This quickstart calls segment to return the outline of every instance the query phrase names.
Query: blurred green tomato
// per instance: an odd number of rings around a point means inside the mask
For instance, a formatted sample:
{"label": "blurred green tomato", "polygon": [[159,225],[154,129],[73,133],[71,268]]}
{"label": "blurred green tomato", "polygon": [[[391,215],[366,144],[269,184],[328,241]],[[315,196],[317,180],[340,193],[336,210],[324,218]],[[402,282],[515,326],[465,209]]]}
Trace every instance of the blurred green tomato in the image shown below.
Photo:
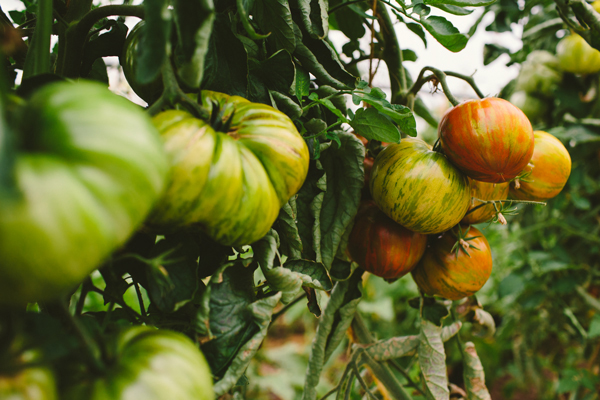
{"label": "blurred green tomato", "polygon": [[556,52],[559,62],[560,68],[564,71],[582,75],[594,74],[600,71],[600,51],[593,48],[580,36],[576,34],[572,34],[564,38],[558,43]]}
{"label": "blurred green tomato", "polygon": [[523,64],[519,75],[516,82],[516,90],[521,90],[530,93],[540,94],[548,97],[552,96],[556,88],[561,81],[563,73],[560,69],[558,58],[549,52],[542,50],[532,51],[528,56],[526,60]]}

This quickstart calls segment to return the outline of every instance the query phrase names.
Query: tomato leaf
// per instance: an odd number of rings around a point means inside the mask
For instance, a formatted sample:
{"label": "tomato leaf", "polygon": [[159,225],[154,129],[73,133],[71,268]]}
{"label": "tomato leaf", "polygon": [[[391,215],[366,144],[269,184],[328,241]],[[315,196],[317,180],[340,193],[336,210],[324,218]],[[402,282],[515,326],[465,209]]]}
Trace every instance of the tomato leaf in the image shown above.
{"label": "tomato leaf", "polygon": [[330,299],[320,319],[316,334],[312,344],[309,360],[302,400],[314,400],[317,395],[316,388],[319,382],[321,373],[324,365],[334,351],[343,340],[356,312],[356,308],[362,296],[362,277],[363,271],[360,270],[355,272],[349,280],[337,282],[332,290]]}
{"label": "tomato leaf", "polygon": [[468,7],[487,6],[495,3],[498,0],[423,0],[423,3],[434,6],[441,5],[449,5],[461,7]]}
{"label": "tomato leaf", "polygon": [[173,5],[175,13],[175,21],[177,29],[179,45],[177,50],[180,50],[182,57],[182,64],[178,67],[177,71],[184,83],[193,88],[197,88],[201,82],[203,74],[205,57],[208,51],[209,43],[215,17],[215,13],[213,0],[175,0]]}
{"label": "tomato leaf", "polygon": [[357,212],[362,188],[364,184],[364,177],[363,162],[365,155],[365,147],[356,136],[350,133],[339,131],[338,136],[341,142],[341,146],[332,146],[322,154],[321,159],[326,178],[327,185],[320,214],[321,246],[322,263],[330,269],[345,230],[352,222]]}
{"label": "tomato leaf", "polygon": [[320,160],[312,161],[306,180],[297,195],[297,224],[298,230],[302,243],[302,258],[309,259],[321,262],[321,239],[320,216],[326,184],[326,178]]}
{"label": "tomato leaf", "polygon": [[361,108],[356,111],[355,117],[350,122],[350,124],[355,131],[355,132],[368,139],[378,140],[384,142],[398,143],[400,140],[400,133],[397,128],[389,119],[374,108],[365,109]]}
{"label": "tomato leaf", "polygon": [[335,258],[330,269],[329,273],[332,279],[337,281],[341,281],[349,279],[352,274],[359,265],[356,263],[340,259],[341,258]]}
{"label": "tomato leaf", "polygon": [[[366,14],[360,7],[358,4],[351,4],[337,9],[334,13],[329,16],[329,21],[335,21],[338,29],[344,33],[350,40],[357,40],[363,37],[366,32],[365,26],[363,24],[363,18],[362,14]],[[330,1],[330,8],[342,3],[340,1],[336,2]],[[373,18],[370,14],[368,18]]]}
{"label": "tomato leaf", "polygon": [[420,24],[414,23],[407,23],[406,25],[409,30],[410,30],[418,36],[423,42],[425,46],[426,49],[427,47],[427,40],[425,32]]}
{"label": "tomato leaf", "polygon": [[283,93],[295,93],[296,89],[295,86],[296,70],[290,54],[284,50],[279,50],[267,59],[258,63],[252,67],[252,71],[256,73],[270,90],[277,91]]}
{"label": "tomato leaf", "polygon": [[483,367],[475,349],[475,345],[471,342],[464,343],[463,360],[463,377],[467,394],[469,399],[478,400],[491,400],[491,396],[485,384],[485,376]]}
{"label": "tomato leaf", "polygon": [[253,7],[253,14],[257,22],[263,33],[272,33],[267,39],[268,42],[272,42],[275,48],[287,50],[289,53],[293,53],[297,44],[293,24],[291,11],[287,0],[255,0]]}
{"label": "tomato leaf", "polygon": [[465,35],[460,33],[456,27],[449,21],[443,17],[437,16],[431,16],[420,21],[427,31],[441,44],[449,50],[453,52],[457,52],[462,50],[466,45],[469,39]]}
{"label": "tomato leaf", "polygon": [[295,195],[284,205],[280,211],[278,218],[274,224],[273,228],[278,232],[280,240],[280,250],[282,254],[287,256],[292,259],[297,258],[295,259],[301,258],[301,256],[303,245],[296,222],[298,217],[297,212],[296,201],[297,195]]}
{"label": "tomato leaf", "polygon": [[[404,133],[410,136],[416,136],[416,123],[412,111],[407,107],[397,104],[392,104],[385,99],[385,95],[377,88],[373,88],[370,92],[362,91],[364,92],[354,91],[352,97],[354,104],[360,104],[361,101],[373,106],[378,112],[388,117],[397,124],[400,130]],[[373,121],[375,118],[372,112],[365,117],[369,117],[373,116]],[[398,144],[400,136],[398,135],[397,140],[392,141]]]}
{"label": "tomato leaf", "polygon": [[309,73],[296,63],[295,64],[296,71],[295,80],[295,91],[296,96],[302,105],[302,98],[310,94],[309,89],[310,80]]}
{"label": "tomato leaf", "polygon": [[453,5],[445,4],[429,4],[432,6],[440,9],[454,15],[464,16],[465,15],[470,15],[474,10],[465,9],[465,8]]}
{"label": "tomato leaf", "polygon": [[238,95],[243,97],[247,97],[248,87],[248,58],[246,50],[241,41],[233,34],[228,17],[224,16],[218,15],[214,22],[213,32],[210,41],[209,49],[205,59],[205,63],[204,78],[202,84],[203,89],[216,91],[226,93],[230,95]]}
{"label": "tomato leaf", "polygon": [[285,113],[293,121],[299,119],[302,115],[302,108],[289,96],[273,90],[269,90],[269,93],[272,99],[272,105],[279,110]]}
{"label": "tomato leaf", "polygon": [[168,9],[170,2],[166,0],[147,0],[143,3],[145,11],[145,19],[146,27],[141,38],[139,49],[139,60],[136,75],[141,84],[152,82],[158,75],[167,56],[167,45],[170,33],[171,23],[171,13]]}
{"label": "tomato leaf", "polygon": [[418,359],[420,364],[427,391],[435,400],[449,400],[448,380],[446,372],[446,359],[444,347],[441,336],[442,332],[442,328],[436,325],[425,318],[421,318],[421,325],[419,337]]}
{"label": "tomato leaf", "polygon": [[328,16],[328,3],[324,0],[297,0],[297,4],[293,7],[299,9],[304,28],[311,36],[317,39],[323,39],[327,36],[329,27]]}

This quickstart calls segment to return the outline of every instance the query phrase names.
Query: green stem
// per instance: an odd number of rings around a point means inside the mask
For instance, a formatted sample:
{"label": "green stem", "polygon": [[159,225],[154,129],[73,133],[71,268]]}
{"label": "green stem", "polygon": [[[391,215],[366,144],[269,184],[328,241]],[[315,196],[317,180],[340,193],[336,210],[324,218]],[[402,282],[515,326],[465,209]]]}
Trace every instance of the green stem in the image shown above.
{"label": "green stem", "polygon": [[82,284],[81,293],[76,305],[75,314],[76,316],[80,316],[82,314],[85,303],[85,300],[90,290],[90,286],[92,286],[92,282],[90,278],[88,277]]}
{"label": "green stem", "polygon": [[0,66],[0,199],[4,200],[8,197],[15,197],[19,193],[16,185],[15,174],[15,167],[17,155],[16,141],[13,132],[8,125],[5,119],[5,105],[6,99],[5,95],[6,91],[5,84],[4,68]]}
{"label": "green stem", "polygon": [[64,34],[64,38],[65,42],[62,57],[59,53],[59,67],[56,69],[59,74],[69,78],[77,78],[79,77],[83,53],[88,34],[98,20],[112,16],[119,15],[134,16],[140,18],[144,18],[144,10],[143,6],[126,5],[108,5],[91,10],[78,21],[70,26]]}
{"label": "green stem", "polygon": [[145,305],[143,299],[143,298],[139,284],[134,279],[133,283],[136,293],[138,300],[138,301],[140,307],[140,311],[141,315],[145,317],[146,315]]}
{"label": "green stem", "polygon": [[[460,103],[452,94],[447,84],[446,77],[446,73],[434,67],[426,66],[421,71],[418,78],[412,87],[408,92],[416,95],[421,88],[426,82],[436,79],[441,84],[444,94],[447,98],[452,104],[454,107]],[[424,75],[427,70],[433,73],[426,77]]]}
{"label": "green stem", "polygon": [[38,6],[36,26],[25,61],[23,72],[23,79],[50,72],[50,46],[53,22],[54,20],[53,13],[52,0],[39,0]]}
{"label": "green stem", "polygon": [[328,15],[330,15],[342,8],[352,4],[364,2],[369,1],[367,0],[351,0],[339,4],[333,7],[328,10]]}
{"label": "green stem", "polygon": [[471,86],[476,93],[478,97],[482,99],[486,97],[476,84],[474,79],[472,75],[471,76],[465,75],[450,71],[444,71],[444,73],[448,76],[456,77],[465,81]]}
{"label": "green stem", "polygon": [[504,203],[508,202],[510,203],[525,204],[544,205],[544,206],[548,203],[536,201],[520,200],[482,200],[477,198],[473,198],[477,201],[483,203],[468,211],[465,215],[467,215],[489,204],[494,204],[500,202],[500,203]]}
{"label": "green stem", "polygon": [[272,316],[270,324],[272,324],[269,326],[272,326],[273,322],[286,312],[293,306],[304,298],[306,297],[306,293],[304,293],[297,297]]}
{"label": "green stem", "polygon": [[197,102],[193,100],[186,94],[182,90],[179,85],[171,64],[171,61],[167,58],[163,64],[162,73],[164,91],[156,102],[150,106],[147,110],[150,115],[157,115],[164,107],[174,106],[179,103],[193,115],[198,118],[204,120],[209,120],[210,114],[205,108],[200,106]]}
{"label": "green stem", "polygon": [[265,35],[256,33],[255,29],[251,24],[248,18],[247,12],[244,8],[243,0],[236,0],[237,7],[239,16],[243,26],[246,31],[251,39],[256,40],[266,39],[271,33]]}
{"label": "green stem", "polygon": [[123,299],[120,299],[116,296],[114,296],[92,285],[90,288],[90,291],[100,294],[104,297],[109,301],[117,304],[121,307],[129,314],[133,317],[145,323],[151,323],[147,318],[143,316],[138,313],[123,301]]}

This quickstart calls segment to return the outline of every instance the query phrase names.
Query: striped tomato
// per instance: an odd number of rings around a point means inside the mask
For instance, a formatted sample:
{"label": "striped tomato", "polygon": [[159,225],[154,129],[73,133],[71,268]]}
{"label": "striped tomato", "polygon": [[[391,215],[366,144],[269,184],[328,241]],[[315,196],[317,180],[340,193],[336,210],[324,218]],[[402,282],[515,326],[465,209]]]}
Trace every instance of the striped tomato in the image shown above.
{"label": "striped tomato", "polygon": [[[469,210],[470,210],[482,204],[480,201],[474,199],[489,200],[503,200],[507,199],[509,190],[509,183],[492,183],[482,182],[474,180],[470,180],[472,201]],[[461,223],[467,225],[472,224],[476,224],[488,221],[495,214],[495,209],[493,204],[489,204],[469,213],[462,219]]]}
{"label": "striped tomato", "polygon": [[377,276],[388,279],[396,279],[402,277],[413,269],[424,253],[427,241],[427,236],[413,232],[396,223],[379,210],[373,201],[369,201],[362,204],[355,220],[355,224],[349,238],[348,252],[351,259],[357,263],[365,270]]}
{"label": "striped tomato", "polygon": [[[571,169],[571,159],[569,153],[562,143],[555,136],[543,131],[535,131],[535,147],[533,155],[529,164],[523,171],[526,177],[525,180],[516,181],[511,184],[510,193],[511,198],[526,200],[542,201],[555,197],[562,189],[566,183],[570,175]],[[518,190],[515,186],[519,186]]]}
{"label": "striped tomato", "polygon": [[496,183],[509,181],[518,175],[528,163],[533,153],[534,139],[531,123],[522,111],[507,101],[499,98],[487,98],[466,101],[450,109],[443,117],[438,128],[441,146],[448,159],[471,178],[481,181]]}
{"label": "striped tomato", "polygon": [[433,151],[424,141],[414,138],[405,138],[398,144],[389,144],[375,159],[371,175],[370,186],[372,197],[379,208],[394,221],[415,232],[426,234],[439,233],[451,228],[463,218],[469,206],[470,201],[469,184],[467,177],[454,167],[443,154]]}
{"label": "striped tomato", "polygon": [[435,295],[453,300],[457,300],[472,295],[482,288],[488,279],[492,270],[492,259],[491,250],[488,242],[481,232],[472,226],[464,237],[468,240],[457,252],[452,250],[458,238],[451,232],[435,237],[431,236],[425,254],[417,266],[412,272],[413,279],[421,290],[428,295]]}

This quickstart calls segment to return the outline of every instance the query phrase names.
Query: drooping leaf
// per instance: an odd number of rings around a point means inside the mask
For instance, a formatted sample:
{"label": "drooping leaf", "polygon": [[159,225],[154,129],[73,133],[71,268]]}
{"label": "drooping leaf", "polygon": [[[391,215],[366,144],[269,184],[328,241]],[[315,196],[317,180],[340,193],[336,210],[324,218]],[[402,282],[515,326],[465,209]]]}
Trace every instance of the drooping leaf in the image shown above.
{"label": "drooping leaf", "polygon": [[355,269],[359,267],[358,264],[350,261],[343,260],[339,258],[335,258],[329,271],[329,274],[333,280],[340,281],[346,280],[350,278]]}
{"label": "drooping leaf", "polygon": [[362,271],[356,271],[349,280],[341,282],[337,282],[332,291],[331,296],[319,322],[312,345],[310,354],[302,400],[315,400],[317,395],[316,388],[319,382],[323,366],[333,352],[341,342],[356,313],[356,308],[362,296]]}
{"label": "drooping leaf", "polygon": [[324,194],[326,187],[326,178],[320,160],[311,162],[307,178],[299,191],[296,202],[297,206],[297,224],[298,230],[302,243],[302,258],[309,259],[321,262],[321,226],[320,217]]}
{"label": "drooping leaf", "polygon": [[345,230],[352,222],[358,210],[362,188],[364,184],[364,175],[363,162],[365,154],[365,147],[355,135],[345,132],[337,132],[341,143],[340,147],[333,145],[322,154],[321,161],[325,173],[327,185],[320,215],[321,239],[321,252],[323,265],[330,269]]}
{"label": "drooping leaf", "polygon": [[215,14],[213,0],[175,0],[173,4],[179,44],[178,49],[182,56],[181,62],[176,71],[185,84],[192,88],[197,88],[200,84],[204,70],[204,63],[205,57],[208,51]]}
{"label": "drooping leaf", "polygon": [[350,123],[355,132],[368,139],[378,140],[383,142],[396,143],[400,142],[400,133],[396,126],[387,118],[374,108],[366,108],[368,109],[359,108]]}
{"label": "drooping leaf", "polygon": [[[354,104],[360,104],[361,101],[367,103],[375,108],[380,113],[385,115],[397,124],[400,130],[404,133],[411,136],[416,136],[416,123],[412,111],[407,107],[397,104],[392,104],[385,99],[385,95],[377,88],[372,88],[369,93],[355,91],[352,97]],[[394,143],[398,143],[400,137],[398,136]]]}
{"label": "drooping leaf", "polygon": [[492,400],[491,396],[485,384],[485,376],[482,364],[477,354],[474,343],[468,342],[464,344],[463,375],[466,391],[469,399],[476,400]]}
{"label": "drooping leaf", "polygon": [[296,96],[301,105],[303,97],[310,95],[309,88],[310,80],[309,73],[299,65],[295,63],[296,73],[296,83],[295,81]]}
{"label": "drooping leaf", "polygon": [[420,24],[414,23],[407,23],[406,25],[409,30],[410,30],[418,36],[423,42],[426,48],[427,46],[427,40],[425,32]]}
{"label": "drooping leaf", "polygon": [[431,4],[431,6],[438,8],[451,14],[456,15],[462,16],[471,14],[474,10],[465,9],[465,8],[457,6],[446,4]]}
{"label": "drooping leaf", "polygon": [[139,49],[139,60],[136,75],[140,83],[150,83],[157,77],[167,56],[167,45],[170,34],[171,24],[171,13],[168,9],[170,2],[166,0],[147,0],[143,3],[145,11],[145,19],[146,27],[141,37]]}
{"label": "drooping leaf", "polygon": [[[366,31],[361,14],[355,11],[356,9],[350,5],[339,8],[332,14],[330,16],[330,21],[333,17],[337,24],[337,28],[345,34],[350,40],[357,40],[361,38],[365,35]],[[330,7],[333,7],[342,2],[339,1],[337,2],[330,2]],[[361,9],[361,13],[365,14]]]}
{"label": "drooping leaf", "polygon": [[493,4],[498,0],[423,0],[423,4],[434,5],[449,5],[461,7],[468,7],[487,6]]}
{"label": "drooping leaf", "polygon": [[[110,26],[110,30],[99,35],[91,39],[85,46],[82,61],[80,73],[82,77],[89,77],[91,73],[92,68],[95,67],[95,76],[98,77],[99,67],[97,61],[103,57],[112,56],[119,56],[122,51],[128,31],[128,27],[122,21],[113,21]],[[106,83],[108,79],[105,66]]]}
{"label": "drooping leaf", "polygon": [[271,33],[267,41],[272,42],[275,48],[287,50],[289,53],[293,53],[296,47],[296,40],[290,7],[287,0],[255,0],[252,11],[259,26],[264,34]]}
{"label": "drooping leaf", "polygon": [[329,27],[328,18],[328,2],[324,0],[297,0],[295,3],[299,10],[304,29],[313,37],[317,39],[323,39],[327,36]]}
{"label": "drooping leaf", "polygon": [[448,379],[446,372],[445,352],[441,336],[442,328],[436,325],[424,318],[421,318],[421,327],[419,337],[418,358],[425,383],[427,391],[435,400],[449,400]]}
{"label": "drooping leaf", "polygon": [[270,90],[277,91],[283,93],[295,93],[296,90],[295,85],[295,66],[292,60],[291,54],[284,50],[280,50],[275,53],[265,60],[260,62],[257,66],[252,68],[258,76],[260,76]]}
{"label": "drooping leaf", "polygon": [[248,317],[252,322],[255,333],[241,346],[224,375],[214,386],[215,395],[218,397],[228,392],[242,377],[251,361],[260,347],[266,335],[270,324],[273,311],[279,300],[281,295],[278,293],[274,295],[257,301],[250,304],[246,310]]}
{"label": "drooping leaf", "polygon": [[292,259],[297,259],[301,258],[303,246],[300,236],[297,224],[297,212],[296,201],[297,195],[295,195],[283,206],[273,227],[278,232],[281,243],[280,252]]}
{"label": "drooping leaf", "polygon": [[438,16],[431,16],[420,20],[420,22],[431,35],[441,44],[450,51],[455,52],[461,51],[466,45],[469,39],[465,35],[460,33],[456,27],[449,21],[446,18]]}
{"label": "drooping leaf", "polygon": [[302,115],[302,108],[290,97],[277,91],[269,90],[269,95],[273,98],[274,102],[273,106],[287,115],[293,121],[299,119]]}

